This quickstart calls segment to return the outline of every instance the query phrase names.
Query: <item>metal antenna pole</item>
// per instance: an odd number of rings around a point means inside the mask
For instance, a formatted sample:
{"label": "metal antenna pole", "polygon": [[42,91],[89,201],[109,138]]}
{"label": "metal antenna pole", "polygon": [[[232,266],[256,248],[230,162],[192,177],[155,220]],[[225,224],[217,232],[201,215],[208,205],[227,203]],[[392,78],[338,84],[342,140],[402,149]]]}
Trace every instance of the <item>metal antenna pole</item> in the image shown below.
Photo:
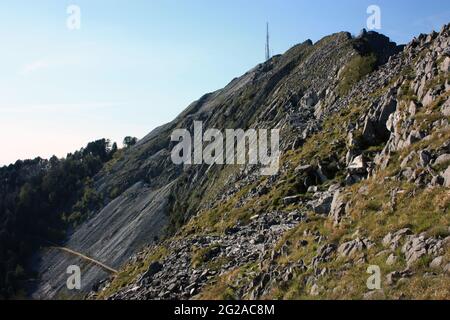
{"label": "metal antenna pole", "polygon": [[267,21],[266,26],[266,60],[267,62],[270,58],[270,44],[269,40],[270,42],[269,31],[269,24]]}

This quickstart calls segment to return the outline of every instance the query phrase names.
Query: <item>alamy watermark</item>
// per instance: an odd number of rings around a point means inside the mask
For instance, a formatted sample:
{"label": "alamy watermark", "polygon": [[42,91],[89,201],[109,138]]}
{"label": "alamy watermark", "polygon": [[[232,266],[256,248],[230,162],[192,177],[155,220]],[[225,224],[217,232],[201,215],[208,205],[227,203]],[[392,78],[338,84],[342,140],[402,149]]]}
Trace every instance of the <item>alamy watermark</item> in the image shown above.
{"label": "alamy watermark", "polygon": [[68,290],[75,290],[73,289],[80,290],[81,288],[81,270],[79,266],[75,265],[71,265],[67,267],[66,273],[70,275],[67,279],[66,284]]}
{"label": "alamy watermark", "polygon": [[367,9],[367,14],[370,15],[367,19],[367,29],[370,30],[379,30],[382,28],[381,25],[381,8],[377,5],[370,5]]}
{"label": "alamy watermark", "polygon": [[75,5],[69,5],[66,10],[66,12],[68,15],[66,22],[66,25],[68,29],[72,31],[75,30],[80,30],[81,28],[81,9],[79,6]]}
{"label": "alamy watermark", "polygon": [[377,265],[369,265],[367,269],[367,273],[372,275],[368,277],[368,278],[366,282],[367,288],[370,290],[380,290],[381,288],[381,270],[379,266]]}
{"label": "alamy watermark", "polygon": [[270,130],[270,155],[268,145],[268,129],[249,129],[245,131],[241,129],[225,129],[225,136],[219,129],[209,129],[203,132],[203,123],[200,121],[194,121],[194,132],[192,137],[190,132],[186,129],[178,129],[174,130],[171,136],[171,141],[179,143],[172,149],[171,158],[174,164],[180,165],[181,164],[194,165],[206,164],[211,165],[215,164],[240,165],[248,164],[255,165],[261,165],[261,175],[276,175],[279,169],[279,159],[280,155],[279,144],[279,129],[274,129]]}

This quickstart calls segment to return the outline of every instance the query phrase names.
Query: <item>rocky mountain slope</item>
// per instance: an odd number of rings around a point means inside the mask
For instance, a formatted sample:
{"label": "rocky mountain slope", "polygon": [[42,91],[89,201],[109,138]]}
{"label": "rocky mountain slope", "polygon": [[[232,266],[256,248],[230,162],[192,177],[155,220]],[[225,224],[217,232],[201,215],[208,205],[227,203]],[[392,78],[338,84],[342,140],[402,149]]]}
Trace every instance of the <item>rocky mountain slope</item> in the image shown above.
{"label": "rocky mountain slope", "polygon": [[[232,299],[321,297],[326,298],[418,298],[449,298],[450,170],[450,102],[448,98],[450,86],[450,28],[446,25],[440,32],[418,37],[405,47],[397,46],[382,35],[372,32],[364,32],[356,38],[345,32],[331,35],[314,44],[309,40],[256,67],[220,90],[206,95],[188,107],[177,119],[155,130],[133,147],[116,156],[94,179],[95,190],[105,198],[105,206],[71,235],[66,245],[122,270],[119,274],[99,283],[106,275],[103,271],[50,249],[42,253],[39,269],[42,279],[33,297],[48,298],[74,296],[65,289],[66,269],[69,264],[82,264],[83,294],[95,289],[88,297],[113,299],[220,298]],[[205,128],[279,128],[281,132],[281,167],[277,176],[261,176],[256,165],[202,165],[176,166],[170,160],[170,135],[175,128],[192,129],[195,120],[202,121]],[[369,291],[366,287],[368,265],[379,265],[383,276],[382,290]]]}

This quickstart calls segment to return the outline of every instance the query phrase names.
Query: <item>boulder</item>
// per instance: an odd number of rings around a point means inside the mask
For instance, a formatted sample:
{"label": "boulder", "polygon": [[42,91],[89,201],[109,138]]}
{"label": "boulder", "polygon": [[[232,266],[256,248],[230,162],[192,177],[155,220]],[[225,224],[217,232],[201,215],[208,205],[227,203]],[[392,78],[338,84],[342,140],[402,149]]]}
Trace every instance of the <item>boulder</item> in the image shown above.
{"label": "boulder", "polygon": [[418,107],[416,103],[417,102],[411,101],[409,106],[408,111],[411,116],[415,116],[415,115],[417,111]]}
{"label": "boulder", "polygon": [[314,167],[311,165],[299,165],[299,166],[295,168],[295,172],[300,174],[303,173],[308,173],[314,171]]}
{"label": "boulder", "polygon": [[432,262],[430,264],[430,268],[434,268],[435,269],[441,267],[441,266],[443,262],[443,256],[439,256],[432,260]]}
{"label": "boulder", "polygon": [[446,56],[444,60],[441,64],[440,67],[441,71],[446,72],[450,72],[450,57]]}
{"label": "boulder", "polygon": [[399,247],[400,243],[405,236],[413,234],[412,233],[412,231],[408,228],[404,228],[399,230],[394,233],[389,232],[383,239],[382,243],[385,247],[389,247],[393,250],[395,250]]}
{"label": "boulder", "polygon": [[426,167],[430,162],[431,160],[431,156],[429,152],[425,150],[423,150],[419,152],[419,160],[420,164],[422,167]]}
{"label": "boulder", "polygon": [[402,271],[396,271],[389,273],[386,277],[386,283],[389,285],[393,285],[397,283],[399,281],[410,277],[414,274],[408,269],[406,269]]}
{"label": "boulder", "polygon": [[329,192],[325,192],[321,193],[316,193],[315,195],[316,199],[312,200],[307,203],[308,207],[316,213],[319,214],[324,214],[328,215],[330,213],[332,201],[334,196],[333,193]]}
{"label": "boulder", "polygon": [[397,101],[393,98],[392,97],[384,103],[381,107],[380,114],[377,120],[377,124],[376,129],[378,133],[381,138],[386,139],[389,137],[389,131],[387,127],[387,123],[390,116],[396,111],[397,107]]}
{"label": "boulder", "polygon": [[433,164],[434,165],[436,166],[447,163],[450,163],[450,154],[445,154],[441,155],[437,158],[436,159]]}
{"label": "boulder", "polygon": [[408,147],[413,144],[419,141],[424,138],[423,134],[415,130],[412,130],[409,135],[403,146],[404,147]]}
{"label": "boulder", "polygon": [[393,255],[395,254],[390,254],[386,261],[386,265],[390,266],[396,263],[397,259],[398,259],[397,256]]}
{"label": "boulder", "polygon": [[428,255],[431,256],[436,256],[443,253],[442,250],[442,246],[443,244],[441,240],[437,240],[433,238],[425,238],[424,234],[419,235],[415,235],[409,236],[402,248],[402,251],[405,255],[407,265],[410,266],[424,256]]}
{"label": "boulder", "polygon": [[430,89],[423,98],[422,101],[422,105],[425,107],[430,106],[428,105],[432,104],[435,99],[435,95],[434,97],[432,90]]}
{"label": "boulder", "polygon": [[368,239],[363,239],[357,238],[357,239],[346,242],[340,245],[338,249],[338,252],[341,257],[350,257],[354,255],[356,253],[364,250],[373,246],[373,243]]}
{"label": "boulder", "polygon": [[450,165],[446,170],[442,176],[444,180],[444,186],[446,187],[450,187]]}
{"label": "boulder", "polygon": [[449,263],[445,265],[443,269],[444,269],[444,272],[448,275],[450,275],[450,263]]}
{"label": "boulder", "polygon": [[366,173],[366,170],[367,166],[364,158],[363,155],[360,155],[353,159],[353,160],[347,168],[349,173],[352,174],[362,174]]}
{"label": "boulder", "polygon": [[346,213],[346,204],[344,200],[344,195],[339,191],[338,191],[334,194],[330,210],[329,217],[331,217],[334,222],[335,226],[339,224],[342,218]]}
{"label": "boulder", "polygon": [[312,259],[312,263],[313,267],[317,267],[319,263],[326,262],[330,260],[332,255],[334,254],[336,250],[336,246],[333,244],[325,244],[318,249],[318,252],[316,256]]}
{"label": "boulder", "polygon": [[418,154],[414,151],[413,151],[405,157],[402,161],[400,165],[401,170],[402,169],[405,169],[408,165],[417,155]]}
{"label": "boulder", "polygon": [[317,93],[311,90],[301,99],[302,104],[306,105],[308,107],[312,107],[316,105],[318,101],[318,98]]}
{"label": "boulder", "polygon": [[301,201],[302,197],[301,195],[296,195],[298,196],[291,196],[283,198],[283,203],[286,205],[295,204]]}
{"label": "boulder", "polygon": [[450,117],[450,99],[447,99],[445,103],[441,106],[441,112],[444,116],[449,117]]}

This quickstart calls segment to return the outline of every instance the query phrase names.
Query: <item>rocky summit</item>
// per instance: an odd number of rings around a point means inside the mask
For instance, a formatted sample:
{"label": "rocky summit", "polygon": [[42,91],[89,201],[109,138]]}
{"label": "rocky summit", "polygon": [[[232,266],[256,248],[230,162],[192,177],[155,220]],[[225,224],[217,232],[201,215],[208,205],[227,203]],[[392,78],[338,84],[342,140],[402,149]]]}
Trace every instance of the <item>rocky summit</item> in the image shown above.
{"label": "rocky summit", "polygon": [[[103,208],[93,211],[88,219],[71,233],[65,246],[99,260],[120,271],[111,276],[99,267],[53,249],[41,251],[38,272],[41,278],[33,294],[35,298],[74,297],[65,287],[67,265],[82,265],[84,296],[90,299],[296,299],[311,298],[334,299],[450,299],[450,293],[450,72],[450,24],[438,32],[418,36],[405,46],[398,46],[383,35],[370,31],[356,36],[343,32],[328,36],[315,43],[308,40],[254,68],[222,89],[205,95],[191,105],[173,121],[159,128],[109,161],[93,179],[93,189],[104,198]],[[202,121],[204,128],[280,129],[280,167],[277,175],[260,176],[260,165],[176,165],[171,160],[173,130],[183,128],[193,132],[194,121]],[[379,270],[380,285],[369,286],[371,270]]]}

